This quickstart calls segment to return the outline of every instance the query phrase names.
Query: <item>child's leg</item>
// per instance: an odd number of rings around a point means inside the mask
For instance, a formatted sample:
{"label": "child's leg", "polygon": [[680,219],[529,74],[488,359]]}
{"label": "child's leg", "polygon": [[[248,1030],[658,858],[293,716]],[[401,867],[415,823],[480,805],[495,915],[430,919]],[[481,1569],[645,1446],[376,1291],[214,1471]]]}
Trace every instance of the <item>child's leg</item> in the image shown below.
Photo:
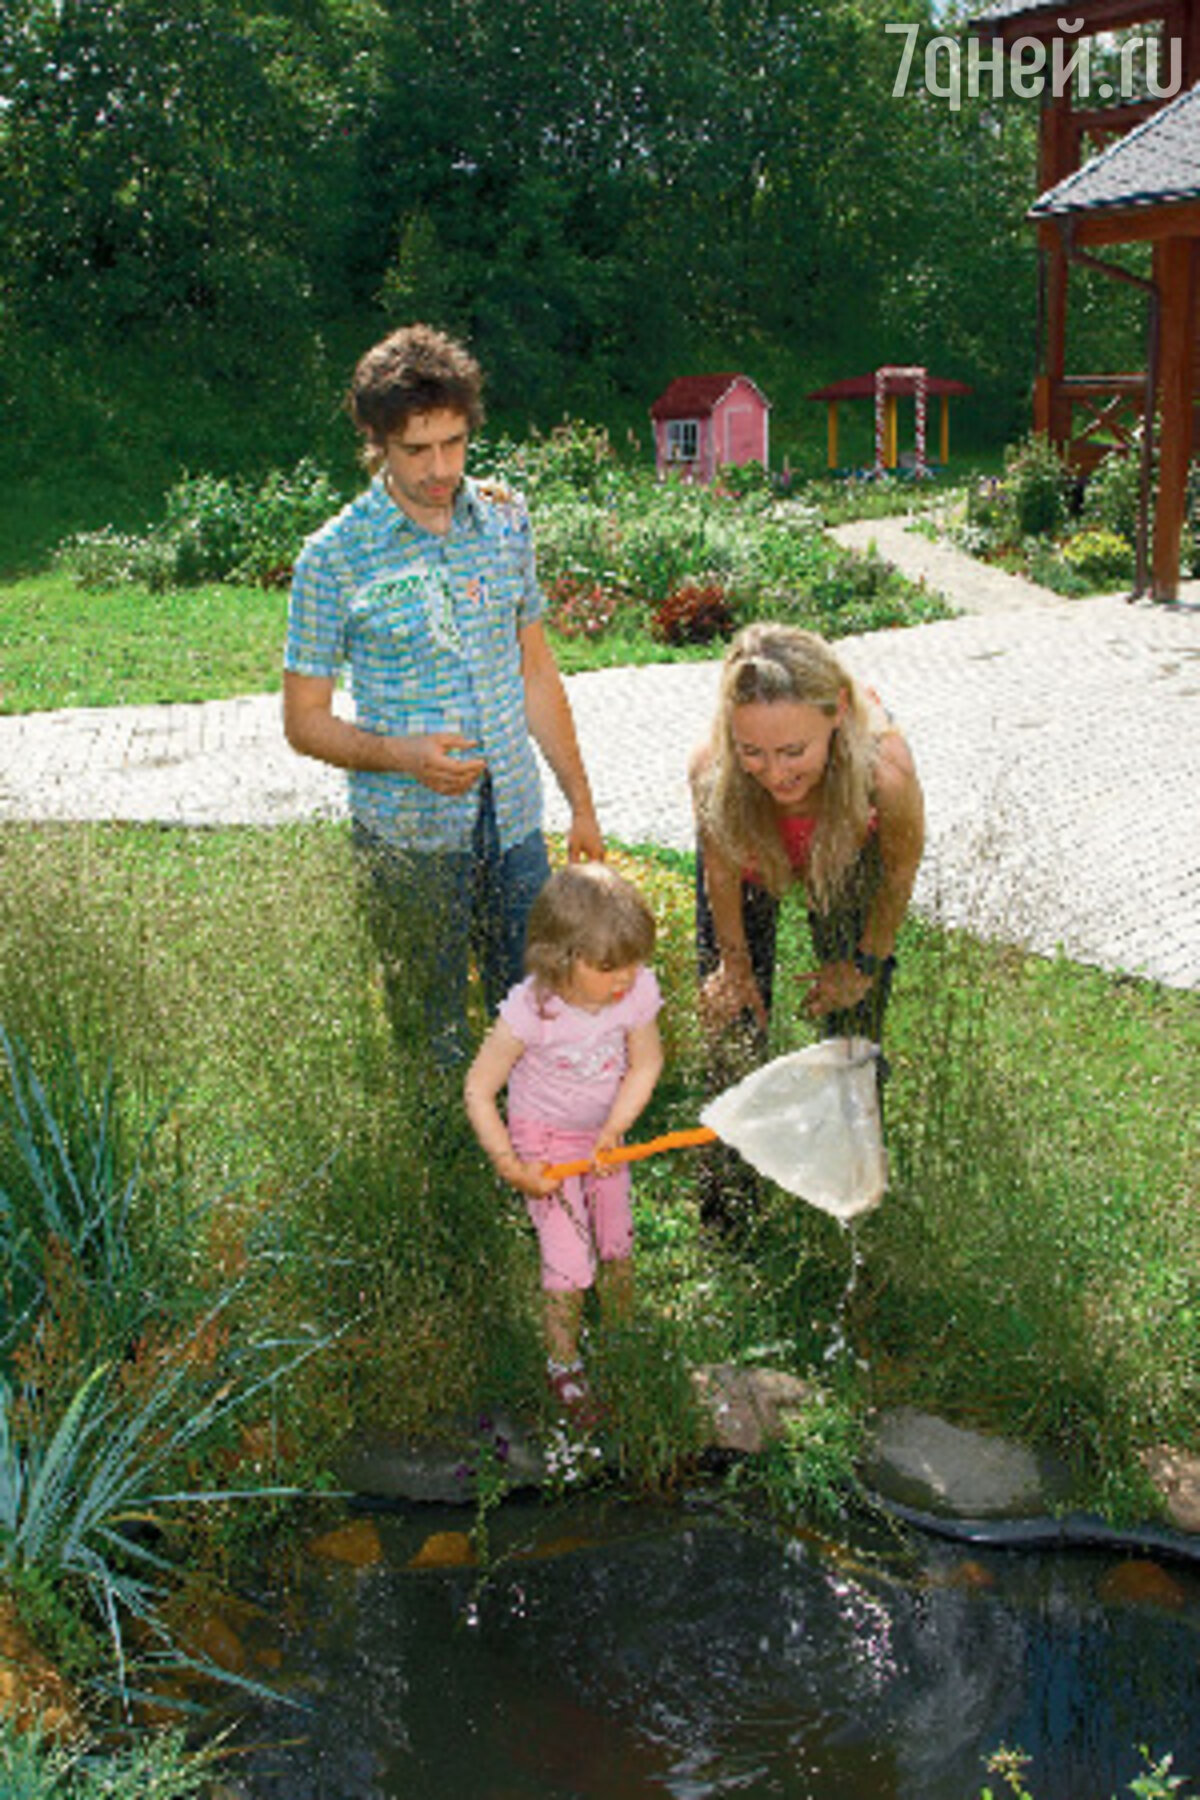
{"label": "child's leg", "polygon": [[605,1317],[619,1323],[627,1322],[632,1316],[634,1303],[634,1272],[632,1256],[600,1262],[597,1285],[602,1309]]}
{"label": "child's leg", "polygon": [[600,1301],[606,1319],[621,1322],[632,1315],[634,1293],[632,1252],[634,1235],[631,1193],[631,1175],[627,1165],[621,1165],[602,1175],[589,1175],[591,1223],[598,1261],[597,1282]]}
{"label": "child's leg", "polygon": [[[527,1210],[538,1237],[543,1295],[543,1317],[548,1356],[552,1365],[567,1369],[578,1363],[580,1330],[585,1294],[595,1279],[595,1261],[582,1178],[571,1177],[552,1195],[544,1199],[527,1198]],[[560,1136],[538,1122],[510,1120],[510,1134],[517,1154],[532,1161],[569,1160],[571,1154],[578,1154],[577,1144],[564,1152]]]}
{"label": "child's leg", "polygon": [[566,1368],[579,1362],[579,1340],[584,1297],[583,1290],[546,1290],[544,1294],[544,1322],[548,1356],[552,1362]]}

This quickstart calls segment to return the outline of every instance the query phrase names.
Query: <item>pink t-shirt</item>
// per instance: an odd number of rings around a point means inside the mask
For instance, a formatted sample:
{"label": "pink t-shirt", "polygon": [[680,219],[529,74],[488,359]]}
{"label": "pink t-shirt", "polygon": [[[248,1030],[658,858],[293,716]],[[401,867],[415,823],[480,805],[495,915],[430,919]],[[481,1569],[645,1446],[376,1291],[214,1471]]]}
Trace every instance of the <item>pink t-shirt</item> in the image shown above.
{"label": "pink t-shirt", "polygon": [[526,1048],[509,1075],[507,1098],[508,1119],[533,1119],[563,1128],[588,1131],[604,1124],[628,1065],[627,1032],[655,1019],[663,1001],[654,971],[640,965],[631,989],[617,1002],[595,1013],[572,1005],[553,993],[539,998],[532,977],[513,988],[499,1008],[499,1016]]}

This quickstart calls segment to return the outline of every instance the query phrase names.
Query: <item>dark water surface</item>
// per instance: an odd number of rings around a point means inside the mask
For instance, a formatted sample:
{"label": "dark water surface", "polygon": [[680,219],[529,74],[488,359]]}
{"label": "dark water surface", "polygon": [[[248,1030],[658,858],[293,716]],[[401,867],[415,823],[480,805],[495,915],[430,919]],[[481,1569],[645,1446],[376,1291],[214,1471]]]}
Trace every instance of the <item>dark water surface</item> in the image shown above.
{"label": "dark water surface", "polygon": [[406,1566],[428,1534],[471,1522],[423,1508],[378,1519],[388,1559],[375,1570],[314,1572],[287,1643],[279,1689],[305,1708],[263,1707],[241,1724],[238,1781],[255,1800],[638,1800],[642,1796],[780,1796],[800,1800],[975,1800],[988,1779],[983,1759],[1002,1744],[1030,1753],[1025,1782],[1037,1800],[1110,1800],[1144,1768],[1136,1746],[1175,1753],[1175,1768],[1200,1789],[1200,1569],[1183,1563],[1140,1572],[1110,1553],[979,1552],[881,1530],[873,1546],[853,1551],[733,1521],[704,1504],[655,1509],[586,1498],[566,1507],[508,1502],[493,1521],[493,1548],[502,1558],[485,1584],[474,1569],[418,1570]]}

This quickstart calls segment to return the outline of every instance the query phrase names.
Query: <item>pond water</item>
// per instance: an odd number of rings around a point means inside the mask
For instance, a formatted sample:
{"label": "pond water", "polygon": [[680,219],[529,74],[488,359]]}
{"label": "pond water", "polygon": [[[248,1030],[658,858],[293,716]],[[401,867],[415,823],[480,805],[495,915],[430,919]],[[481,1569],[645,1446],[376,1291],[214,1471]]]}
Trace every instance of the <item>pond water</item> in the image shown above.
{"label": "pond water", "polygon": [[1030,1754],[1025,1781],[1037,1800],[1110,1800],[1144,1768],[1137,1746],[1168,1752],[1200,1789],[1200,1567],[1183,1562],[1148,1571],[1108,1552],[979,1551],[879,1527],[855,1551],[728,1516],[704,1497],[657,1508],[586,1496],[567,1506],[509,1500],[492,1521],[493,1571],[408,1567],[430,1532],[465,1529],[471,1519],[419,1507],[377,1519],[386,1559],[372,1570],[314,1569],[305,1592],[288,1600],[293,1621],[276,1686],[302,1707],[263,1705],[241,1721],[236,1781],[255,1800],[637,1800],[643,1796],[786,1796],[790,1800],[975,1800],[988,1778],[984,1758],[1002,1744]]}

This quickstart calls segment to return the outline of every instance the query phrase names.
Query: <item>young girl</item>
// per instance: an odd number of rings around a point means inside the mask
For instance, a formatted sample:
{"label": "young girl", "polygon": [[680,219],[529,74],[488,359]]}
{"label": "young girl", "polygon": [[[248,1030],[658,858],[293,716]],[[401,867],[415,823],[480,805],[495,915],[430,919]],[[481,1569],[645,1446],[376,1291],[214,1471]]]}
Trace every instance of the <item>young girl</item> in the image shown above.
{"label": "young girl", "polygon": [[[817,968],[798,977],[808,985],[807,1008],[829,1036],[864,1036],[879,1043],[894,970],[896,936],[906,913],[924,845],[923,794],[908,745],[875,696],[859,687],[822,638],[797,628],[765,623],[749,626],[732,641],[724,661],[716,720],[709,740],[692,758],[691,774],[698,833],[697,941],[702,1012],[714,1036],[713,1086],[725,1086],[734,1072],[715,1042],[737,1020],[749,1024],[752,1057],[765,1055],[775,973],[776,930],[780,896],[796,882],[804,889]],[[716,1224],[732,1224],[724,1190],[738,1182],[735,1169],[712,1175],[723,1159],[712,1156],[702,1186],[702,1213]]]}
{"label": "young girl", "polygon": [[[554,873],[534,901],[527,930],[526,979],[510,991],[465,1080],[465,1103],[475,1133],[500,1176],[523,1193],[539,1240],[551,1385],[561,1405],[578,1414],[587,1409],[588,1395],[578,1348],[585,1291],[599,1278],[602,1303],[621,1312],[631,1304],[633,1228],[628,1167],[597,1164],[588,1174],[556,1184],[542,1173],[545,1164],[597,1156],[614,1148],[645,1107],[662,1067],[662,1053],[657,1021],[661,998],[655,975],[645,965],[656,939],[653,914],[634,888],[601,862],[574,864]],[[507,1087],[507,1126],[496,1101]]]}

